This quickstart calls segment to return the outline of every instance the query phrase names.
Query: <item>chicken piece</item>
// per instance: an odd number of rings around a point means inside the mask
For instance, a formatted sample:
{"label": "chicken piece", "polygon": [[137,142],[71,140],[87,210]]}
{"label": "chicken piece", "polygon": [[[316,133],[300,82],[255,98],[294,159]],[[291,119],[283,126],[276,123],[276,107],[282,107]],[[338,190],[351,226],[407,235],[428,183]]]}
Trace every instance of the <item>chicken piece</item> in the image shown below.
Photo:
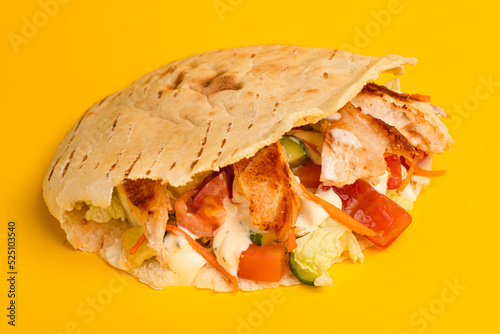
{"label": "chicken piece", "polygon": [[166,267],[166,251],[164,241],[165,228],[168,221],[168,216],[169,210],[172,210],[172,206],[166,186],[162,185],[160,181],[156,181],[148,179],[140,179],[136,180],[131,180],[126,182],[118,188],[118,193],[123,204],[128,206],[128,210],[132,220],[142,226],[150,247],[157,252],[159,262]]}
{"label": "chicken piece", "polygon": [[279,142],[262,149],[253,157],[241,160],[234,164],[235,178],[243,195],[248,199],[252,224],[263,230],[273,229],[281,242],[286,245],[288,251],[292,251],[296,246],[294,231],[296,221],[301,208],[301,203],[297,192],[298,184],[289,166],[286,153]]}
{"label": "chicken piece", "polygon": [[360,110],[347,103],[338,113],[333,119],[322,121],[323,130],[322,169],[320,180],[326,185],[341,187],[347,184],[351,184],[360,178],[371,177],[376,177],[384,174],[386,167],[386,163],[384,159],[384,155],[390,143],[390,136],[387,130],[378,122],[370,116],[361,115]]}
{"label": "chicken piece", "polygon": [[394,127],[413,146],[429,154],[440,153],[450,149],[453,142],[446,127],[439,118],[439,116],[446,116],[446,113],[440,108],[434,106],[429,103],[429,98],[416,94],[409,94],[399,93],[383,86],[379,86],[373,83],[369,83],[363,89],[351,102],[356,107],[360,108],[362,113],[373,117],[382,121],[388,125]]}

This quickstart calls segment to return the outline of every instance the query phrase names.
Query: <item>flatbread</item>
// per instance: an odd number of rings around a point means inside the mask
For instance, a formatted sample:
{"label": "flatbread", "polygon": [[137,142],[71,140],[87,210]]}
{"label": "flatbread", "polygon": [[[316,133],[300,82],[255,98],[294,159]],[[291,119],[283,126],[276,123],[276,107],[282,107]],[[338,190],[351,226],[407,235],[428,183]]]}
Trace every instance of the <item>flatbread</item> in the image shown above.
{"label": "flatbread", "polygon": [[[88,109],[74,127],[69,131],[57,150],[43,181],[43,194],[49,210],[60,222],[73,246],[85,251],[98,252],[124,231],[120,221],[103,224],[83,221],[73,209],[78,202],[86,202],[102,207],[110,206],[113,189],[126,179],[154,179],[174,187],[185,185],[197,175],[207,171],[216,171],[223,167],[252,156],[260,149],[279,140],[283,134],[295,127],[315,122],[334,113],[358,94],[366,83],[373,81],[384,71],[403,74],[403,65],[416,63],[415,59],[392,55],[377,57],[364,56],[341,50],[308,48],[295,46],[265,45],[213,51],[192,56],[171,63],[139,79],[127,87],[101,100]],[[162,286],[153,263],[147,262],[131,273],[155,288]],[[206,274],[196,278],[195,285],[221,290],[212,271],[207,269]],[[256,288],[253,282],[248,289]]]}

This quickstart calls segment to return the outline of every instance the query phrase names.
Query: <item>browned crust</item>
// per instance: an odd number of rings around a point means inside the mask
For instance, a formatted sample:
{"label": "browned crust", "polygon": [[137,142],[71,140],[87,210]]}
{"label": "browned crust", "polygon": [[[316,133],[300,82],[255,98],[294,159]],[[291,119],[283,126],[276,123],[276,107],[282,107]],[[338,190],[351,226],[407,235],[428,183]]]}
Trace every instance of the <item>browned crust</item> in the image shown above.
{"label": "browned crust", "polygon": [[404,102],[430,102],[430,96],[415,94],[399,93],[388,88],[387,87],[378,85],[374,83],[369,83],[363,87],[362,92],[382,97],[386,94],[394,98]]}

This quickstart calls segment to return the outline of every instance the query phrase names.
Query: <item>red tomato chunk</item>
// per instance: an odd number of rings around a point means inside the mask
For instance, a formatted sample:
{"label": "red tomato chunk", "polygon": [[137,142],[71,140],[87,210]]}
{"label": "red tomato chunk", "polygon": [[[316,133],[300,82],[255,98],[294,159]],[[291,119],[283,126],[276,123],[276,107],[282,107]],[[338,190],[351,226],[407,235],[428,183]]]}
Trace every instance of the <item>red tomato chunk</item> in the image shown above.
{"label": "red tomato chunk", "polygon": [[247,250],[241,253],[239,265],[238,276],[241,278],[264,282],[279,282],[288,269],[285,260],[285,249],[283,245],[279,244],[264,246],[258,246],[251,244]]}
{"label": "red tomato chunk", "polygon": [[335,191],[340,197],[343,203],[343,210],[355,219],[379,234],[374,237],[366,237],[378,246],[382,248],[386,248],[394,242],[409,225],[413,219],[409,213],[403,208],[384,195],[379,193],[368,183],[359,179],[354,184],[345,186],[341,188],[333,187]]}

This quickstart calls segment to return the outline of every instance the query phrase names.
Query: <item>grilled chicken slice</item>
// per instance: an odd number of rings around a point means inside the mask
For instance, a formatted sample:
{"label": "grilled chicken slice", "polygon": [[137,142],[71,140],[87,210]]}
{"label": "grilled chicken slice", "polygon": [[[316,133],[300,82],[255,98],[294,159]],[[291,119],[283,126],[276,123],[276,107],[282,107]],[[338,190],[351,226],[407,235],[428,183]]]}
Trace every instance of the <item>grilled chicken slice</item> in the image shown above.
{"label": "grilled chicken slice", "polygon": [[416,94],[411,94],[398,93],[383,86],[379,86],[373,83],[369,83],[363,89],[351,102],[356,107],[360,108],[362,113],[373,117],[382,121],[388,125],[395,128],[399,133],[407,139],[409,143],[418,149],[424,151],[429,154],[440,153],[450,149],[453,143],[446,127],[438,117],[447,115],[442,109],[429,104],[430,98]]}
{"label": "grilled chicken slice", "polygon": [[339,113],[331,120],[326,120],[322,122],[323,134],[322,165],[321,180],[325,185],[341,187],[347,184],[351,184],[361,178],[379,176],[384,174],[386,166],[384,158],[384,154],[389,146],[390,141],[390,137],[386,129],[378,122],[371,117],[364,117],[359,110],[349,103],[337,112]]}
{"label": "grilled chicken slice", "polygon": [[148,179],[139,179],[137,180],[131,180],[118,187],[118,192],[121,202],[128,206],[127,210],[130,215],[129,219],[134,222],[142,226],[150,247],[157,252],[159,261],[163,266],[167,266],[166,259],[166,250],[163,240],[165,232],[165,228],[168,221],[168,216],[169,210],[173,210],[166,186],[162,185],[160,181],[156,181]]}
{"label": "grilled chicken slice", "polygon": [[242,193],[248,199],[252,224],[263,230],[273,229],[281,242],[286,245],[288,251],[292,251],[296,246],[294,231],[296,221],[301,208],[301,203],[297,192],[298,186],[295,177],[290,169],[285,151],[278,142],[262,149],[252,158],[241,160],[234,164],[235,180],[238,184]]}

